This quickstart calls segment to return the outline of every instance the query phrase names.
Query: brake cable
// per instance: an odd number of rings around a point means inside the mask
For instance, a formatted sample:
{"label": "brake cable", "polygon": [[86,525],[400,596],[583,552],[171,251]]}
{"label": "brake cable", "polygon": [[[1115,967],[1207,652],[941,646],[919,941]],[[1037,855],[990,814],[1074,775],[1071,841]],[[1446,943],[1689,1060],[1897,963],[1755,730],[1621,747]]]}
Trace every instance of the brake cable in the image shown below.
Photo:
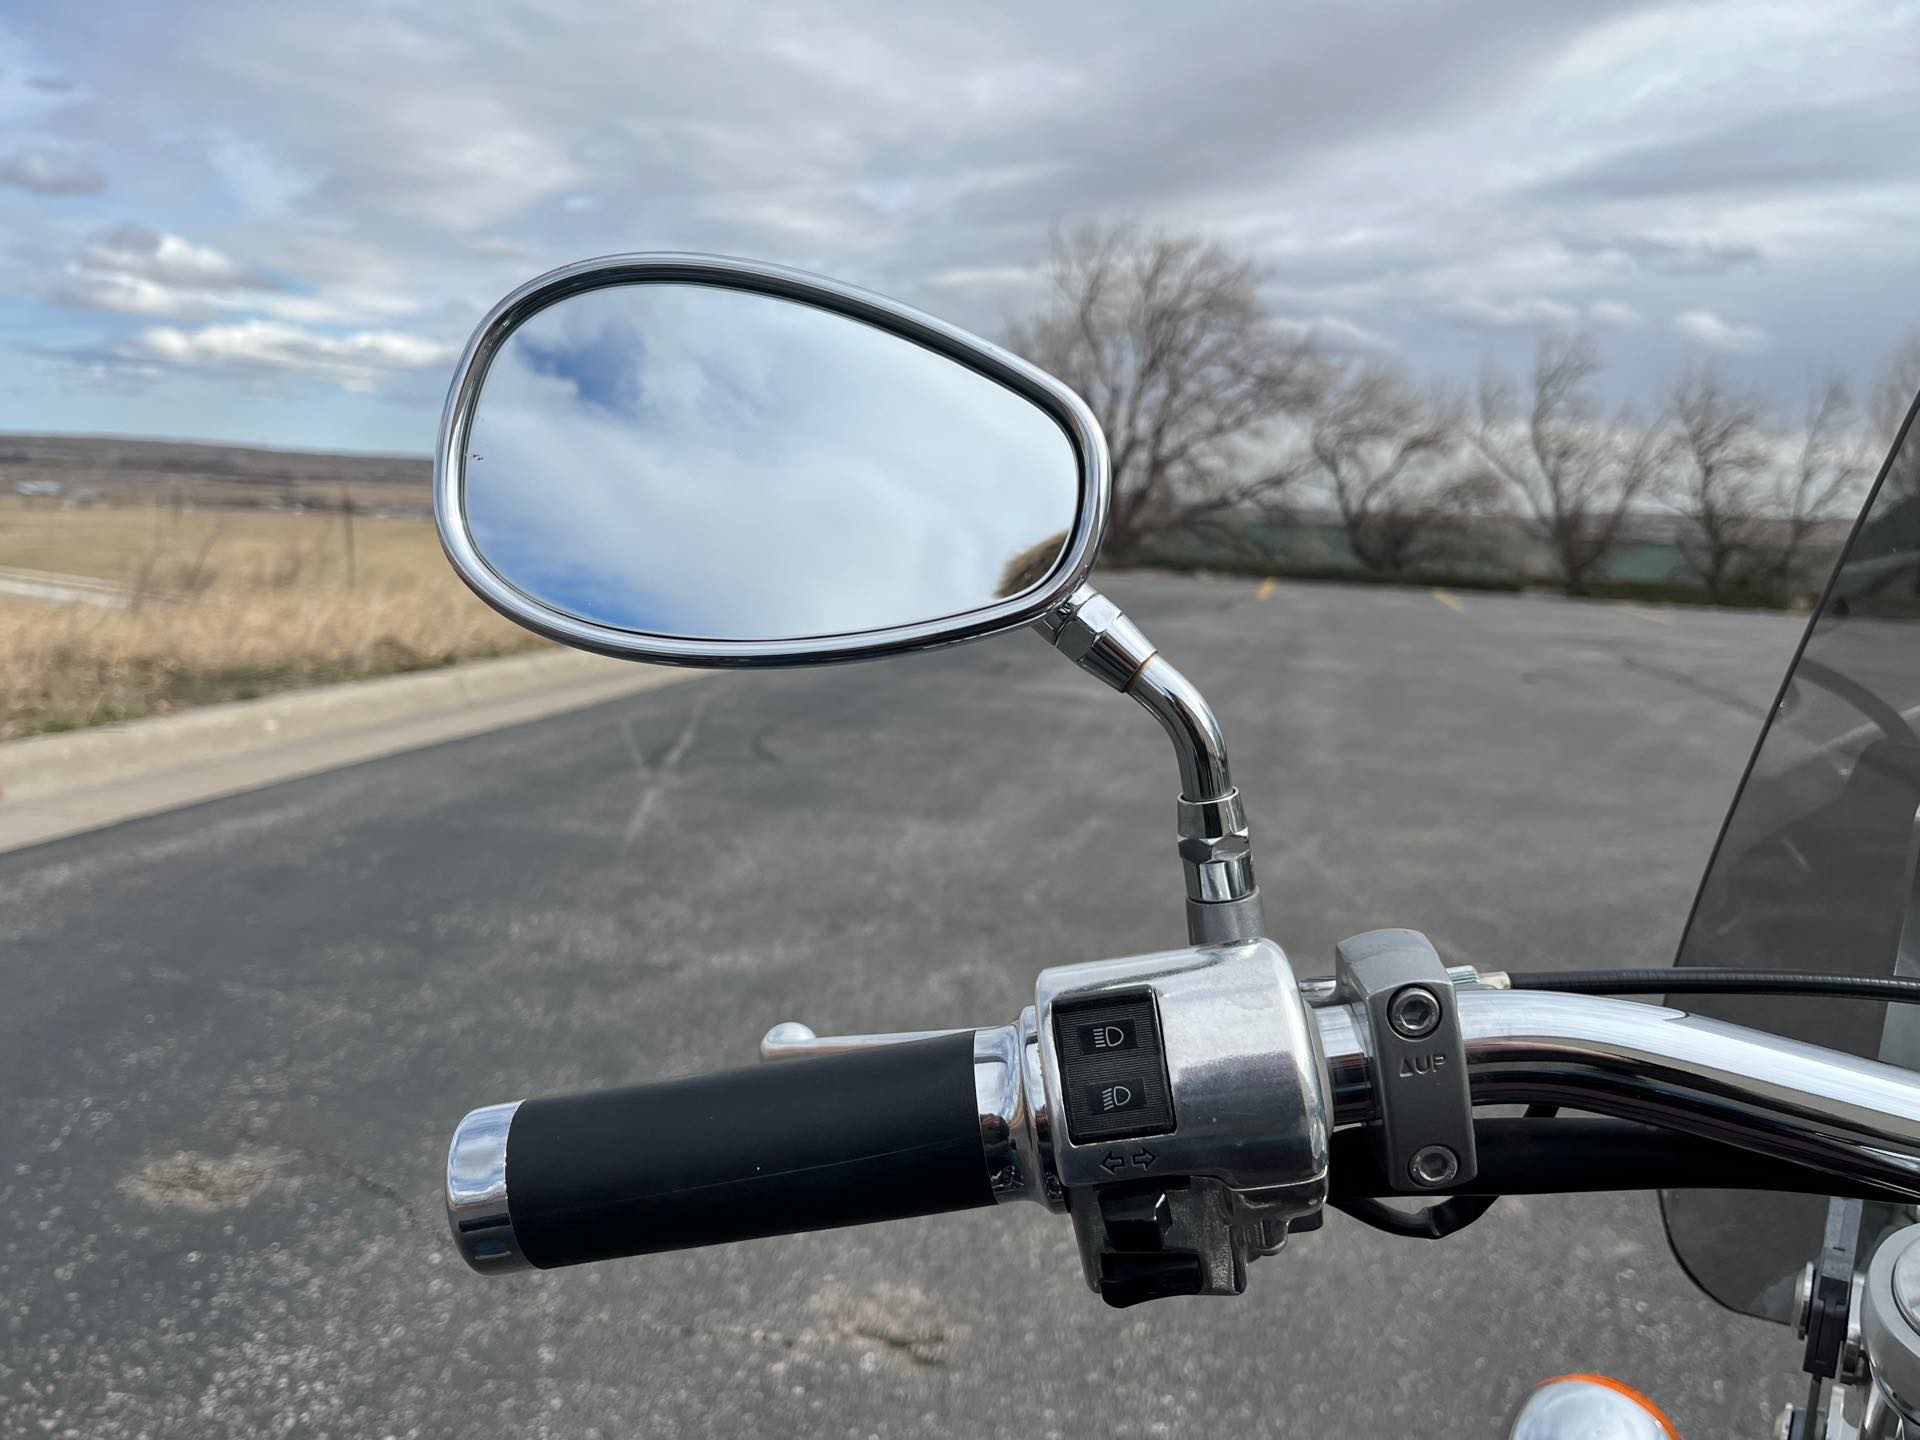
{"label": "brake cable", "polygon": [[1595,995],[1623,994],[1790,994],[1900,1003],[1920,1003],[1920,980],[1894,977],[1762,970],[1720,967],[1683,967],[1666,969],[1578,970],[1550,972],[1509,972],[1505,979],[1512,990],[1557,991]]}
{"label": "brake cable", "polygon": [[[1327,1204],[1357,1221],[1387,1233],[1411,1238],[1440,1239],[1466,1228],[1487,1213],[1502,1197],[1493,1195],[1454,1195],[1416,1211],[1403,1211],[1378,1198],[1358,1196],[1330,1197]],[[1548,1103],[1528,1105],[1524,1113],[1528,1119],[1551,1119],[1559,1113],[1559,1106]]]}
{"label": "brake cable", "polygon": [[1451,1197],[1415,1211],[1403,1211],[1380,1199],[1368,1197],[1330,1197],[1326,1204],[1351,1218],[1382,1232],[1410,1238],[1440,1239],[1462,1230],[1485,1214],[1501,1197],[1494,1195]]}

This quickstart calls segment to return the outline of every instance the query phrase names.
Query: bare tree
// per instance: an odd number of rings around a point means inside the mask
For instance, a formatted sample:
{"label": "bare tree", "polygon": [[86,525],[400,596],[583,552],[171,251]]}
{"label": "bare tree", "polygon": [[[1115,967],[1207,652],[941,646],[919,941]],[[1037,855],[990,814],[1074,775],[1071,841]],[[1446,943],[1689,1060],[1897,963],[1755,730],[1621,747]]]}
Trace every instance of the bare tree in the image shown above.
{"label": "bare tree", "polygon": [[1765,480],[1770,456],[1760,402],[1750,395],[1733,392],[1715,369],[1709,367],[1682,375],[1672,386],[1667,399],[1668,428],[1663,447],[1662,487],[1689,527],[1679,538],[1679,553],[1710,595],[1717,597],[1740,585],[1753,583],[1765,550]]}
{"label": "bare tree", "polygon": [[1381,573],[1402,573],[1431,558],[1463,514],[1466,491],[1461,474],[1450,464],[1459,441],[1459,409],[1415,391],[1400,371],[1372,363],[1355,369],[1331,386],[1314,412],[1307,441],[1314,465],[1327,482],[1346,530],[1350,550],[1366,569]]}
{"label": "bare tree", "polygon": [[1920,326],[1916,326],[1892,352],[1874,385],[1868,404],[1868,418],[1882,453],[1891,445],[1920,388]]}
{"label": "bare tree", "polygon": [[1532,374],[1530,402],[1523,409],[1517,402],[1514,382],[1490,368],[1481,378],[1477,419],[1469,435],[1490,479],[1520,502],[1527,528],[1550,550],[1568,590],[1580,594],[1589,588],[1620,539],[1625,519],[1655,476],[1661,458],[1658,428],[1641,424],[1625,412],[1612,424],[1600,418],[1590,385],[1602,365],[1590,336],[1550,336],[1541,340]]}
{"label": "bare tree", "polygon": [[1746,585],[1788,594],[1805,585],[1804,569],[1822,523],[1844,508],[1871,470],[1873,442],[1865,435],[1845,381],[1833,376],[1816,385],[1797,429],[1770,428],[1757,398],[1731,392],[1711,369],[1684,376],[1669,394],[1668,497],[1691,523],[1693,533],[1680,542],[1682,556],[1712,595]]}
{"label": "bare tree", "polygon": [[1083,229],[1056,241],[1052,263],[1052,298],[1044,310],[1010,327],[1009,346],[1071,385],[1096,412],[1110,444],[1114,488],[1106,548],[1124,557],[1152,533],[1273,503],[1296,476],[1291,469],[1262,462],[1255,442],[1275,421],[1309,406],[1324,386],[1324,367],[1311,340],[1280,327],[1259,300],[1257,267],[1215,243],[1191,236],[1142,234],[1127,225]]}
{"label": "bare tree", "polygon": [[1782,467],[1773,507],[1780,523],[1780,535],[1768,559],[1767,581],[1780,590],[1791,590],[1804,582],[1802,571],[1820,523],[1848,509],[1877,464],[1883,440],[1863,433],[1859,416],[1845,380],[1831,376],[1817,386],[1805,412],[1792,465]]}

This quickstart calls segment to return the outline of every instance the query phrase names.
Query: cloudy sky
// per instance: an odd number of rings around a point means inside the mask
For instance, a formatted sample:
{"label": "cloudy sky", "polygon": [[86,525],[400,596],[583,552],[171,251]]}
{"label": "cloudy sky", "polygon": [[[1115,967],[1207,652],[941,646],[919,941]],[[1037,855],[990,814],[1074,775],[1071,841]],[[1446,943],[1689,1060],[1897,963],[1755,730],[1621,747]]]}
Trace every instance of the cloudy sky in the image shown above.
{"label": "cloudy sky", "polygon": [[1615,393],[1627,397],[1704,358],[1786,400],[1830,366],[1868,372],[1920,313],[1920,6],[1910,0],[1786,0],[1164,5],[639,4],[304,0],[15,0],[0,9],[0,428],[182,435],[324,447],[426,451],[456,348],[497,295],[541,269],[588,254],[674,247],[767,257],[868,285],[989,333],[1036,297],[1051,227],[1114,217],[1218,235],[1263,260],[1276,313],[1318,326],[1332,345],[1397,356],[1419,373],[1466,378],[1486,359],[1519,362],[1543,327],[1585,325],[1604,335]]}

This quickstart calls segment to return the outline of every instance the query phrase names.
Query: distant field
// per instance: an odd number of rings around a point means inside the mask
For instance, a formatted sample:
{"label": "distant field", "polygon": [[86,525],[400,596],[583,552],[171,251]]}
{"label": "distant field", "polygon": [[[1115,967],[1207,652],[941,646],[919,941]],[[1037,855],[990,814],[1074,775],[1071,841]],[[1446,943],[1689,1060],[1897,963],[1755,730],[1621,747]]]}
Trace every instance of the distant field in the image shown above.
{"label": "distant field", "polygon": [[125,609],[46,604],[0,597],[0,739],[159,714],[190,706],[506,653],[539,643],[483,606],[452,576],[429,520],[331,513],[196,508],[184,505],[66,508],[15,496],[0,496],[0,567],[91,577],[125,586]]}
{"label": "distant field", "polygon": [[0,495],[0,566],[82,575],[126,584],[192,591],[242,579],[252,588],[291,588],[301,584],[347,584],[350,561],[354,580],[381,587],[448,572],[431,523],[423,518],[386,519],[315,512],[158,506],[66,508]]}
{"label": "distant field", "polygon": [[430,510],[431,462],[418,456],[346,455],[109,436],[0,434],[0,494],[12,494],[21,486],[64,502],[139,506],[182,503],[206,507],[295,507],[337,509],[348,503],[362,512],[390,511],[422,516]]}

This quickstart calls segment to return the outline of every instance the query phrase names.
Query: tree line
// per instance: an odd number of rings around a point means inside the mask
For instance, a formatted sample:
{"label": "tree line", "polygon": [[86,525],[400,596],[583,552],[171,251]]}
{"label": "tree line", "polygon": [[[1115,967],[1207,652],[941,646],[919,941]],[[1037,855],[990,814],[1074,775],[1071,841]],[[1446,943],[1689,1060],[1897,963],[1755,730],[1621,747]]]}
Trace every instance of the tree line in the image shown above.
{"label": "tree line", "polygon": [[1459,560],[1502,524],[1520,526],[1544,552],[1567,591],[1590,593],[1638,521],[1667,515],[1681,565],[1710,596],[1791,596],[1813,587],[1825,523],[1853,513],[1920,385],[1920,328],[1888,360],[1863,398],[1842,375],[1823,376],[1792,415],[1705,364],[1671,379],[1648,407],[1604,408],[1597,393],[1604,360],[1592,334],[1572,331],[1543,335],[1529,371],[1514,375],[1489,364],[1470,391],[1421,384],[1395,363],[1330,355],[1312,328],[1288,324],[1261,303],[1258,265],[1221,244],[1198,236],[1147,234],[1125,225],[1082,229],[1055,241],[1047,302],[1009,327],[1009,346],[1071,385],[1095,411],[1108,437],[1114,490],[1106,553],[1122,563],[1149,560],[1167,536],[1205,530],[1232,539],[1259,522],[1294,523],[1309,505],[1336,516],[1356,565],[1383,578],[1433,572]]}

